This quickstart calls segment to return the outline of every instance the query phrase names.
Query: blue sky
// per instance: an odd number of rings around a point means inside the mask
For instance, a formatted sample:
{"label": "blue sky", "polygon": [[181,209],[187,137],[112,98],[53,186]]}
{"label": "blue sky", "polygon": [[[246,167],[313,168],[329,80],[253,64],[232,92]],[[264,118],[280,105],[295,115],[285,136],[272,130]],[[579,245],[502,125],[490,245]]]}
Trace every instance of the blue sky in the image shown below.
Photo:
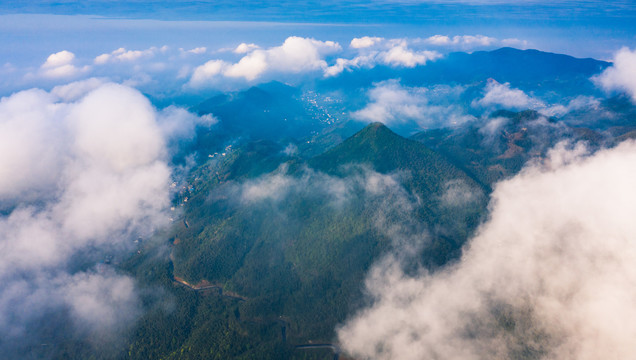
{"label": "blue sky", "polygon": [[[193,69],[211,59],[235,60],[230,50],[242,43],[254,44],[264,49],[281,45],[288,37],[295,36],[339,43],[344,52],[353,50],[348,46],[352,39],[367,36],[389,39],[409,39],[409,47],[415,51],[433,50],[440,52],[489,50],[504,46],[531,48],[575,56],[611,60],[616,52],[623,47],[636,48],[636,6],[630,1],[537,1],[509,2],[493,0],[420,1],[416,0],[354,1],[176,1],[169,2],[147,0],[119,1],[91,0],[79,2],[57,1],[0,2],[0,93],[5,94],[30,86],[50,87],[58,83],[36,79],[49,55],[64,51],[72,53],[70,60],[78,72],[86,75],[111,77],[112,73],[96,71],[94,58],[123,48],[127,51],[155,51],[169,47],[172,60],[191,49],[206,49],[200,57],[191,56],[185,63]],[[495,40],[484,44],[435,47],[423,40],[434,36],[458,37],[477,36]],[[158,63],[144,65],[159,67]],[[165,65],[170,57],[166,54]]]}
{"label": "blue sky", "polygon": [[[53,18],[42,22],[41,18],[21,18],[19,24],[3,19],[2,34],[6,42],[18,41],[27,49],[34,46],[79,42],[94,43],[96,39],[104,44],[112,34],[116,40],[119,32],[126,31],[129,38],[152,40],[167,36],[168,40],[190,42],[222,42],[221,38],[241,38],[243,42],[251,34],[257,41],[259,37],[272,38],[294,35],[307,36],[308,26],[299,24],[348,24],[335,29],[327,26],[311,28],[311,36],[323,40],[336,34],[361,36],[364,28],[371,35],[414,37],[440,33],[448,35],[479,34],[503,38],[514,37],[527,39],[538,48],[581,56],[607,58],[621,46],[635,47],[636,41],[636,6],[633,1],[562,0],[550,1],[537,0],[508,2],[496,0],[462,0],[440,1],[431,0],[337,1],[172,1],[168,2],[148,0],[119,1],[92,0],[81,1],[52,1],[1,2],[0,14],[96,15],[108,18],[129,19],[129,21],[113,21],[111,25],[97,24],[86,19],[69,21],[65,18]],[[272,22],[285,24],[275,28],[239,24],[220,26],[199,24],[199,21]],[[140,21],[147,20],[182,21],[178,25]],[[196,31],[206,28],[216,28],[215,34]],[[99,29],[110,34],[100,36]],[[173,33],[175,26],[182,30]],[[149,39],[151,31],[156,38]],[[68,32],[73,27],[77,32]],[[12,51],[19,52],[16,46]]]}
{"label": "blue sky", "polygon": [[491,21],[536,23],[546,21],[567,24],[575,22],[616,24],[617,19],[629,20],[634,14],[634,6],[632,1],[564,0],[546,1],[542,0],[507,1],[491,0],[400,0],[366,1],[362,0],[334,1],[283,0],[275,1],[217,1],[182,1],[134,0],[130,1],[104,0],[68,1],[49,1],[7,2],[0,4],[0,11],[7,13],[40,13],[74,15],[78,14],[138,18],[149,18],[169,20],[200,20],[265,21],[339,23],[411,23],[434,22],[440,24],[469,21],[483,24]]}

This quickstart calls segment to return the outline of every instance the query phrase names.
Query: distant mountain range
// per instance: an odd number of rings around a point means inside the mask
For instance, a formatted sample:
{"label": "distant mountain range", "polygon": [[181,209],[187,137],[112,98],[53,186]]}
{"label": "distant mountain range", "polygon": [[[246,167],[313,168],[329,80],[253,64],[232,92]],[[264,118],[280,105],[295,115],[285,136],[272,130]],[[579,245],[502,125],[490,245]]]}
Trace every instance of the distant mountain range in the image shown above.
{"label": "distant mountain range", "polygon": [[424,66],[400,69],[382,66],[367,70],[357,70],[353,72],[345,72],[336,78],[323,80],[320,84],[321,89],[345,88],[350,89],[370,86],[374,82],[395,78],[399,78],[406,86],[424,86],[438,84],[467,84],[482,83],[491,78],[501,83],[508,82],[513,86],[525,91],[548,92],[555,91],[564,96],[600,93],[588,79],[606,68],[612,63],[591,59],[579,59],[567,55],[544,52],[536,50],[522,50],[511,48],[502,48],[494,51],[479,51],[471,53],[459,52],[451,53],[441,59],[429,62]]}

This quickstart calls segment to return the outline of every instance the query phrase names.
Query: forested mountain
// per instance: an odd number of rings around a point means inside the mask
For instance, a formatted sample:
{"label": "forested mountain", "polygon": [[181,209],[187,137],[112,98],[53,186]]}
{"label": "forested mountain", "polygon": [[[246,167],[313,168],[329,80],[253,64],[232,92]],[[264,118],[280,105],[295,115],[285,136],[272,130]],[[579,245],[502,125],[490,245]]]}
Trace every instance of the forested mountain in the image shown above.
{"label": "forested mountain", "polygon": [[[631,135],[629,115],[608,128],[605,120],[576,122],[580,117],[551,118],[535,110],[516,111],[499,110],[458,126],[429,129],[404,139],[379,122],[364,126],[350,117],[350,108],[365,102],[361,92],[348,93],[338,102],[325,95],[275,82],[253,87],[245,91],[215,96],[193,108],[200,114],[213,114],[220,122],[212,129],[200,129],[194,147],[199,159],[185,183],[178,185],[172,229],[166,234],[167,246],[148,246],[124,265],[142,281],[165,287],[170,309],[155,304],[138,325],[127,353],[132,358],[226,358],[331,358],[332,348],[296,349],[308,344],[336,344],[335,331],[354,312],[366,304],[363,284],[373,266],[387,256],[401,256],[406,271],[424,268],[434,272],[460,258],[462,246],[485,217],[488,196],[495,182],[514,176],[529,162],[544,157],[560,141],[583,142],[593,151]],[[403,83],[415,86],[436,82],[465,84],[491,77],[539,94],[543,85],[567,97],[574,88],[594,93],[586,78],[607,67],[608,63],[553,54],[504,48],[493,52],[455,53],[426,67],[396,71],[378,68],[319,82],[316,89],[347,89],[401,74]],[[607,114],[606,109],[627,115],[619,98],[589,110]],[[472,84],[464,96],[480,96]]]}
{"label": "forested mountain", "polygon": [[[526,166],[544,161],[555,147],[584,147],[589,154],[635,137],[634,106],[625,94],[596,99],[600,92],[589,79],[611,64],[604,62],[536,51],[505,48],[490,52],[452,53],[427,65],[411,68],[374,67],[292,86],[274,81],[218,94],[189,108],[191,112],[208,120],[207,126],[197,125],[191,140],[178,143],[172,160],[178,172],[173,178],[170,224],[149,238],[137,238],[132,254],[105,257],[99,268],[113,268],[134,279],[142,300],[138,319],[107,352],[96,353],[95,346],[79,337],[64,341],[64,346],[34,349],[29,358],[223,359],[324,359],[347,355],[339,353],[338,330],[359,311],[374,306],[368,285],[384,264],[396,261],[406,276],[445,273],[460,261],[467,244],[489,217],[489,197],[499,182],[514,177]],[[56,340],[53,328],[41,327],[42,338]],[[532,358],[532,343],[518,350]],[[383,116],[384,123],[373,120],[373,116]]]}

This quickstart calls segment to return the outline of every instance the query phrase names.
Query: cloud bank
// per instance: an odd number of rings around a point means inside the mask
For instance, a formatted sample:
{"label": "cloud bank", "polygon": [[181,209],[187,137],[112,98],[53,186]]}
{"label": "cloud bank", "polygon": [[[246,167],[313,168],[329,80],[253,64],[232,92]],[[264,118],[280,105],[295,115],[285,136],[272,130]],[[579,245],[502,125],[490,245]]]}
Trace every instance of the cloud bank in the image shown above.
{"label": "cloud bank", "polygon": [[[185,111],[173,108],[157,112],[139,91],[124,86],[92,79],[55,88],[50,92],[34,89],[17,93],[0,100],[0,247],[0,278],[3,284],[0,293],[0,349],[8,353],[47,340],[38,338],[38,332],[44,323],[60,326],[59,337],[72,330],[79,337],[87,336],[97,342],[107,341],[131,324],[141,310],[134,281],[103,264],[95,265],[108,254],[116,255],[133,249],[133,239],[149,237],[156,229],[167,224],[170,195],[171,170],[168,166],[166,144],[172,137],[185,135],[173,130],[174,123],[196,122]],[[46,321],[45,316],[51,313],[68,314],[71,326]]]}
{"label": "cloud bank", "polygon": [[585,147],[559,145],[551,151],[545,161],[529,166],[517,176],[497,185],[492,197],[490,218],[467,245],[459,263],[433,274],[406,275],[399,261],[389,256],[375,266],[366,283],[373,305],[361,311],[340,328],[338,333],[343,349],[357,358],[391,359],[502,359],[530,357],[540,359],[625,359],[634,357],[633,339],[636,335],[635,282],[636,244],[633,237],[636,227],[633,216],[636,212],[636,188],[632,185],[636,174],[636,144],[632,141],[587,157]]}

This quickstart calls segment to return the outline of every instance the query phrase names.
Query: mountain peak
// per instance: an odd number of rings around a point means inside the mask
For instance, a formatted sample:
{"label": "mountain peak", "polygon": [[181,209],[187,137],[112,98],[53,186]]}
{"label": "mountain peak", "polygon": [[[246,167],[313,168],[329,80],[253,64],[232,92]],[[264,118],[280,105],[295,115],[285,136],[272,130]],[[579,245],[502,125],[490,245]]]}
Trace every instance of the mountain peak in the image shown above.
{"label": "mountain peak", "polygon": [[386,128],[386,126],[381,122],[373,122],[366,126],[365,129],[372,128],[376,129],[379,128],[383,127]]}
{"label": "mountain peak", "polygon": [[396,134],[385,125],[380,122],[373,122],[366,126],[361,130],[358,133],[354,134],[352,138],[378,137],[387,136],[394,136],[401,137]]}
{"label": "mountain peak", "polygon": [[368,125],[338,146],[332,150],[343,148],[357,149],[357,151],[377,153],[385,150],[390,147],[400,147],[401,143],[409,141],[391,130],[381,122],[375,122]]}
{"label": "mountain peak", "polygon": [[325,171],[332,171],[337,170],[339,166],[349,163],[364,163],[372,165],[377,170],[382,172],[392,170],[410,161],[406,159],[415,153],[425,157],[431,156],[431,151],[422,144],[407,139],[395,133],[379,121],[368,125],[345,141],[324,153],[314,158],[309,162],[312,166]]}

